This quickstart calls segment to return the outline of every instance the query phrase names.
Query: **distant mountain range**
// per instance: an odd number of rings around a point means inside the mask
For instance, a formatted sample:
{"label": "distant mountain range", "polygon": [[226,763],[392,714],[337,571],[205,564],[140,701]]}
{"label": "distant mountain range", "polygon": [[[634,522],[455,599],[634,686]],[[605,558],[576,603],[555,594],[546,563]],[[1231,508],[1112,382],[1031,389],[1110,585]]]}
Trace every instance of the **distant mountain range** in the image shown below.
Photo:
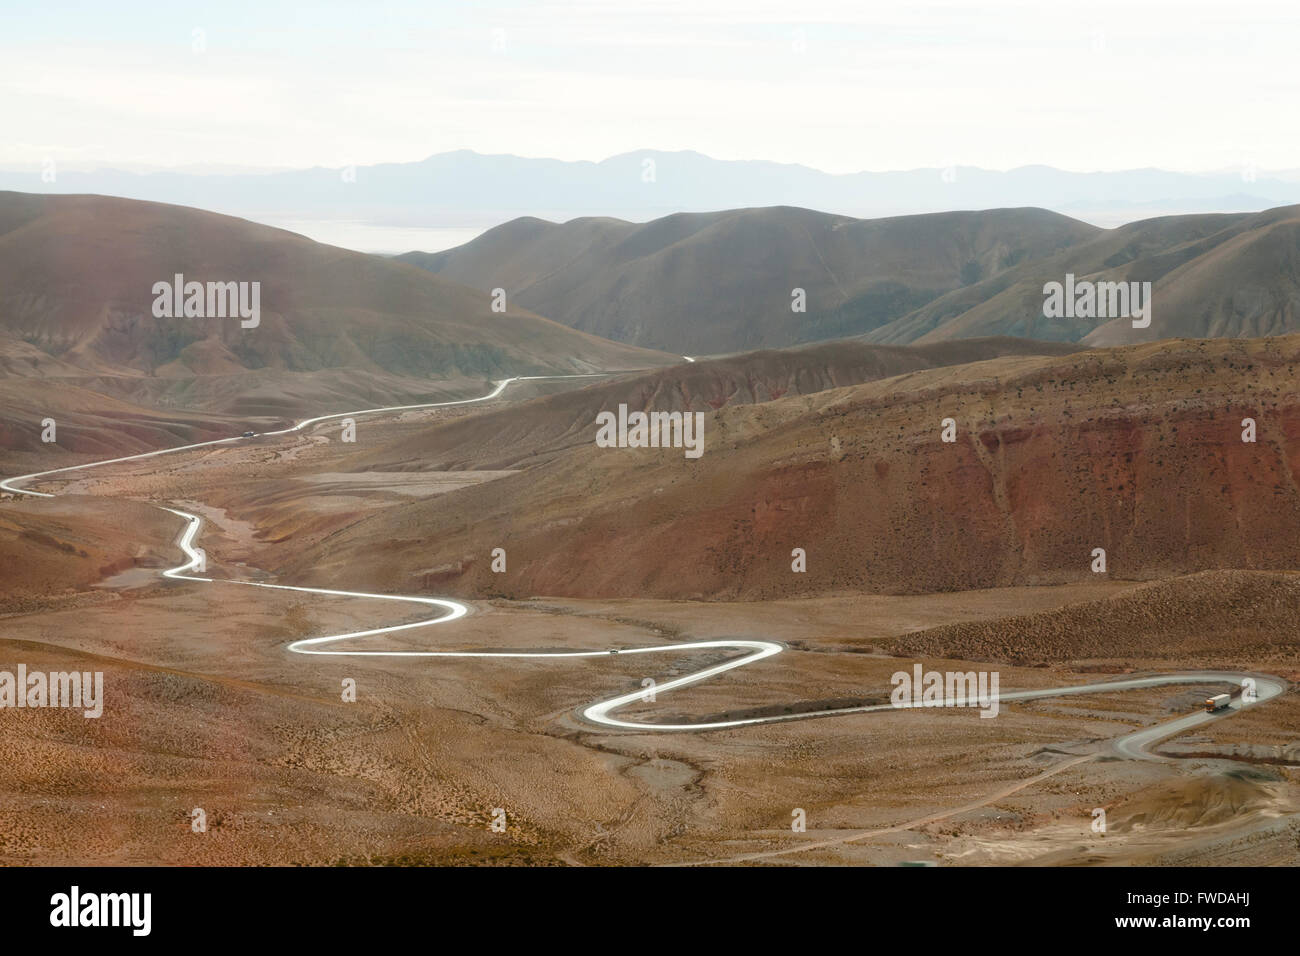
{"label": "distant mountain range", "polygon": [[484,154],[463,150],[434,155],[422,161],[345,168],[258,172],[52,169],[53,182],[42,179],[42,168],[0,172],[0,189],[34,192],[100,194],[186,205],[265,220],[328,219],[411,226],[493,225],[523,215],[562,220],[595,214],[642,221],[673,213],[762,206],[791,205],[862,217],[1034,205],[1106,225],[1167,213],[1255,211],[1300,201],[1300,184],[1293,172],[1270,173],[1248,169],[1192,174],[1153,169],[1092,173],[1069,172],[1043,166],[1027,166],[1003,172],[966,166],[831,175],[805,166],[759,161],[720,161],[695,152],[634,151],[594,163]]}
{"label": "distant mountain range", "polygon": [[[863,220],[788,207],[673,215],[641,225],[610,219],[581,219],[557,225],[528,217],[504,224],[460,247],[437,253],[409,253],[398,258],[479,289],[504,288],[513,303],[568,325],[618,341],[691,354],[713,354],[855,336],[886,345],[1005,335],[1093,345],[1114,345],[1176,337],[1249,337],[1300,331],[1300,205],[1254,213],[1206,214],[1154,218],[1106,230],[1042,209],[1001,209]],[[1096,282],[1152,282],[1153,317],[1149,328],[1134,328],[1129,318],[1045,318],[1043,286],[1070,275]],[[804,290],[806,312],[791,308],[795,289]]]}

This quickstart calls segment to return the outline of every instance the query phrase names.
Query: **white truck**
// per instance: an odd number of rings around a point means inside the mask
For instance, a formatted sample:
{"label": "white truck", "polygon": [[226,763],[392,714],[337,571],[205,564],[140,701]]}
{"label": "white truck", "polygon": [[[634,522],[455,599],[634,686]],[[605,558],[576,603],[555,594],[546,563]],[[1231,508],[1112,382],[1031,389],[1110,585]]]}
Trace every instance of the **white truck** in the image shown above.
{"label": "white truck", "polygon": [[1206,699],[1204,703],[1205,711],[1211,713],[1228,707],[1231,700],[1231,695],[1224,693]]}

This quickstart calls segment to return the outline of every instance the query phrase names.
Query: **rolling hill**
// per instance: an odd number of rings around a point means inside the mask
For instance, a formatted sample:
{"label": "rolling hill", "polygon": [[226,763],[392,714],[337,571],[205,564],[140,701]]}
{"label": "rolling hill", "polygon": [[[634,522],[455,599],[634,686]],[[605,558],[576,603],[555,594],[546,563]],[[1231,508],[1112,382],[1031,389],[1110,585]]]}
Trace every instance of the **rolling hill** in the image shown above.
{"label": "rolling hill", "polygon": [[[677,341],[686,352],[727,352],[862,335],[870,342],[897,345],[1007,335],[1097,345],[1116,345],[1180,337],[1246,337],[1300,332],[1300,205],[1259,212],[1165,216],[1104,231],[1036,208],[859,220],[785,207],[675,216],[640,225],[607,219],[583,219],[557,225],[534,219],[514,220],[457,249],[434,254],[410,253],[398,258],[473,286],[516,290],[519,303],[561,322],[622,341],[663,347]],[[1043,285],[1069,275],[1096,282],[1152,282],[1154,307],[1151,327],[1135,330],[1128,319],[1045,318]],[[789,300],[795,286],[807,290],[807,313],[792,313]]]}
{"label": "rolling hill", "polygon": [[[1290,206],[1255,214],[1184,216],[1147,220],[1108,231],[1053,255],[1012,269],[1000,276],[945,295],[910,314],[867,334],[871,341],[900,344],[949,340],[971,336],[1014,335],[1111,346],[1173,337],[1249,337],[1300,332],[1300,245],[1300,207]],[[1048,319],[1043,316],[1043,283],[1062,280],[1067,273],[1093,281],[1152,281],[1153,317],[1150,329],[1135,329],[1129,320]]]}
{"label": "rolling hill", "polygon": [[[1300,336],[1245,340],[1181,340],[1047,356],[1007,356],[752,404],[729,405],[705,416],[705,453],[690,460],[678,449],[596,448],[590,420],[585,439],[517,474],[385,509],[288,558],[282,572],[326,582],[347,571],[376,586],[482,595],[650,596],[695,599],[764,599],[845,591],[924,592],[1093,580],[1093,548],[1106,549],[1108,577],[1139,580],[1213,569],[1288,570],[1300,562]],[[515,411],[543,431],[550,406],[534,402]],[[499,546],[509,553],[509,573],[492,573],[489,552]],[[807,550],[807,572],[791,571],[793,548]],[[1258,422],[1258,441],[1242,441],[1242,419]],[[955,442],[941,440],[944,418],[956,422]]]}
{"label": "rolling hill", "polygon": [[713,412],[726,406],[755,404],[893,377],[900,374],[1006,356],[1066,355],[1078,350],[1078,346],[1001,337],[912,347],[878,346],[853,339],[780,350],[762,350],[624,376],[537,399],[522,407],[513,405],[450,421],[395,443],[362,450],[341,464],[345,470],[417,471],[531,467],[562,452],[591,443],[591,425],[600,411],[624,404],[634,410]]}
{"label": "rolling hill", "polygon": [[[590,218],[555,224],[528,217],[507,222],[461,247],[435,254],[409,253],[398,259],[479,289],[503,288],[518,305],[583,331],[648,347],[706,354],[785,346],[864,333],[911,311],[945,293],[996,275],[1018,264],[1049,255],[1098,234],[1097,228],[1042,209],[995,210],[862,220],[787,206],[668,216],[645,224]],[[793,289],[806,290],[806,313],[792,312]]]}
{"label": "rolling hill", "polygon": [[[488,295],[404,264],[320,244],[291,233],[196,209],[96,196],[44,196],[0,192],[0,349],[5,368],[15,374],[63,372],[172,378],[238,374],[262,369],[307,374],[330,370],[444,379],[655,366],[680,358],[609,342],[512,307],[503,313],[492,312]],[[154,283],[169,282],[178,273],[195,282],[260,282],[260,325],[245,329],[238,318],[156,318]]]}
{"label": "rolling hill", "polygon": [[1138,330],[1114,320],[1096,329],[1084,339],[1090,344],[1107,345],[1177,336],[1200,337],[1246,337],[1284,335],[1300,330],[1300,206],[1290,206],[1249,217],[1237,227],[1228,229],[1216,246],[1170,271],[1154,288],[1157,305],[1150,329]]}

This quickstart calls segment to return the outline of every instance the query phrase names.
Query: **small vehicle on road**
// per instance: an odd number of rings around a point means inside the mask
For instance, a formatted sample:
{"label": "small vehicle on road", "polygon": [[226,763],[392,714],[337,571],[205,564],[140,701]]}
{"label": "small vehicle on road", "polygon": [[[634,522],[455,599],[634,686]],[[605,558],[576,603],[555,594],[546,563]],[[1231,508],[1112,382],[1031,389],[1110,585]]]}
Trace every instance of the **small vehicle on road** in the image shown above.
{"label": "small vehicle on road", "polygon": [[1206,699],[1204,703],[1205,711],[1212,713],[1229,706],[1232,697],[1228,694],[1220,694]]}
{"label": "small vehicle on road", "polygon": [[255,432],[251,431],[252,430],[243,432],[241,437],[248,438],[255,437]]}

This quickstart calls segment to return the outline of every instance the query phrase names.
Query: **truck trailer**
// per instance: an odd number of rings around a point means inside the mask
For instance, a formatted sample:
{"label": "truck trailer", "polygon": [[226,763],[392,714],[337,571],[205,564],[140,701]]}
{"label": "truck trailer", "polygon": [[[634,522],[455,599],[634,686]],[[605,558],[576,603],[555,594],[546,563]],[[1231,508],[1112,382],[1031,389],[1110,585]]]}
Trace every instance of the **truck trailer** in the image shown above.
{"label": "truck trailer", "polygon": [[1214,712],[1228,707],[1231,700],[1231,694],[1220,694],[1206,699],[1204,703],[1206,712]]}

